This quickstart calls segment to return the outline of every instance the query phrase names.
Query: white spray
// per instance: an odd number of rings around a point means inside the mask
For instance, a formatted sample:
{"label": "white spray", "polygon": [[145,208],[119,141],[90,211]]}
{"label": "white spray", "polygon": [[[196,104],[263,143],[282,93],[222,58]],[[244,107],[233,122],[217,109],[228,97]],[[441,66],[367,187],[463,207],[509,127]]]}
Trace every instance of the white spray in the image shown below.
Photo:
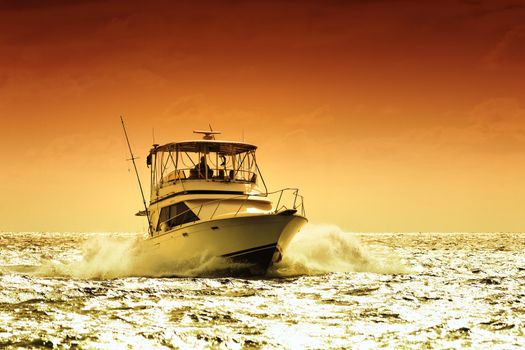
{"label": "white spray", "polygon": [[[98,235],[87,238],[82,247],[82,257],[78,260],[70,262],[46,261],[35,271],[39,275],[105,279],[134,276],[160,277],[165,276],[215,276],[241,269],[245,266],[201,252],[190,259],[181,260],[161,261],[152,254],[141,250],[138,241],[144,238],[134,235],[121,235],[117,236]],[[366,272],[390,274],[395,273],[407,273],[408,270],[397,257],[390,253],[375,254],[368,250],[353,234],[345,232],[335,225],[314,225],[310,224],[298,233],[284,254],[283,260],[270,268],[268,272],[268,276],[291,276],[321,274],[335,272]]]}
{"label": "white spray", "polygon": [[353,234],[342,231],[337,225],[316,225],[308,224],[296,235],[288,248],[283,255],[283,260],[272,267],[270,271],[271,275],[288,276],[318,274],[334,272],[366,272],[390,274],[409,272],[397,256],[385,250],[384,254],[375,254],[369,251]]}

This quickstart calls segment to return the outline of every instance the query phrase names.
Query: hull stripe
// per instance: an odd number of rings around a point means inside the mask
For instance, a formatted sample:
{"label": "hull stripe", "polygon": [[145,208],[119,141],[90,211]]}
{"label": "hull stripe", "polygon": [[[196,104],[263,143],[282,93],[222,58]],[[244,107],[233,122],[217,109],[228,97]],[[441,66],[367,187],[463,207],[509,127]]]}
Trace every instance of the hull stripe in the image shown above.
{"label": "hull stripe", "polygon": [[275,243],[257,247],[239,251],[222,255],[224,257],[233,257],[237,255],[245,254],[254,252],[262,250],[270,249],[275,248],[277,244]]}

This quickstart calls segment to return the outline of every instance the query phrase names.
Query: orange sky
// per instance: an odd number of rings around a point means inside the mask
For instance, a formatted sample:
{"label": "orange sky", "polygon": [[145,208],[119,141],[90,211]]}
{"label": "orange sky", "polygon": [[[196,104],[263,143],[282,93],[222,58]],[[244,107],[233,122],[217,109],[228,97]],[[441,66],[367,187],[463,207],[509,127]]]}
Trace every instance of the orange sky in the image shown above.
{"label": "orange sky", "polygon": [[525,1],[240,1],[201,1],[198,6],[187,2],[159,1],[45,0],[20,2],[0,1],[0,195],[0,230],[63,231],[139,231],[147,225],[132,215],[141,205],[119,123],[119,114],[125,117],[133,146],[145,175],[144,157],[152,142],[152,128],[158,143],[191,138],[193,129],[206,128],[209,123],[223,132],[222,139],[241,139],[260,145],[258,159],[270,189],[299,186],[306,197],[307,214],[312,223],[334,223],[349,231],[525,231]]}

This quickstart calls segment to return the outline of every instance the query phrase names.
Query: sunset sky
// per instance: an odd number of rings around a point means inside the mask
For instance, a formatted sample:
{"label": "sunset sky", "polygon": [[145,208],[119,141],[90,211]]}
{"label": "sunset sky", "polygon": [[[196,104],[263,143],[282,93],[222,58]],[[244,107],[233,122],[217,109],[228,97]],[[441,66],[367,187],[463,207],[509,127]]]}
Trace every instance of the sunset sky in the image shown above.
{"label": "sunset sky", "polygon": [[525,0],[404,1],[152,1],[57,0],[0,1],[0,231],[138,231],[146,229],[145,219],[132,216],[142,206],[118,117],[123,114],[144,179],[148,180],[144,159],[153,141],[161,143],[193,138],[192,130],[209,126],[222,131],[221,139],[245,140],[259,146],[258,159],[269,188],[299,187],[304,195],[309,222],[335,224],[348,231],[525,231]]}

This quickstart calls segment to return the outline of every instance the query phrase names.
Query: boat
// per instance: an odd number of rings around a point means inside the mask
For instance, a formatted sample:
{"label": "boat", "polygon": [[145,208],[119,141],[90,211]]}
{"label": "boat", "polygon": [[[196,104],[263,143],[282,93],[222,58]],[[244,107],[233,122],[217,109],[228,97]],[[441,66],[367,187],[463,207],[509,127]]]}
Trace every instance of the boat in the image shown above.
{"label": "boat", "polygon": [[304,200],[297,188],[287,188],[269,192],[256,159],[257,146],[244,142],[217,140],[218,131],[200,131],[195,132],[203,138],[160,145],[155,143],[148,154],[146,162],[150,172],[150,200],[148,205],[136,215],[147,217],[149,235],[144,241],[144,248],[153,253],[155,258],[165,261],[190,259],[203,255],[223,258],[240,266],[251,275],[264,274],[271,265],[280,261],[291,241],[307,221],[305,213]]}

